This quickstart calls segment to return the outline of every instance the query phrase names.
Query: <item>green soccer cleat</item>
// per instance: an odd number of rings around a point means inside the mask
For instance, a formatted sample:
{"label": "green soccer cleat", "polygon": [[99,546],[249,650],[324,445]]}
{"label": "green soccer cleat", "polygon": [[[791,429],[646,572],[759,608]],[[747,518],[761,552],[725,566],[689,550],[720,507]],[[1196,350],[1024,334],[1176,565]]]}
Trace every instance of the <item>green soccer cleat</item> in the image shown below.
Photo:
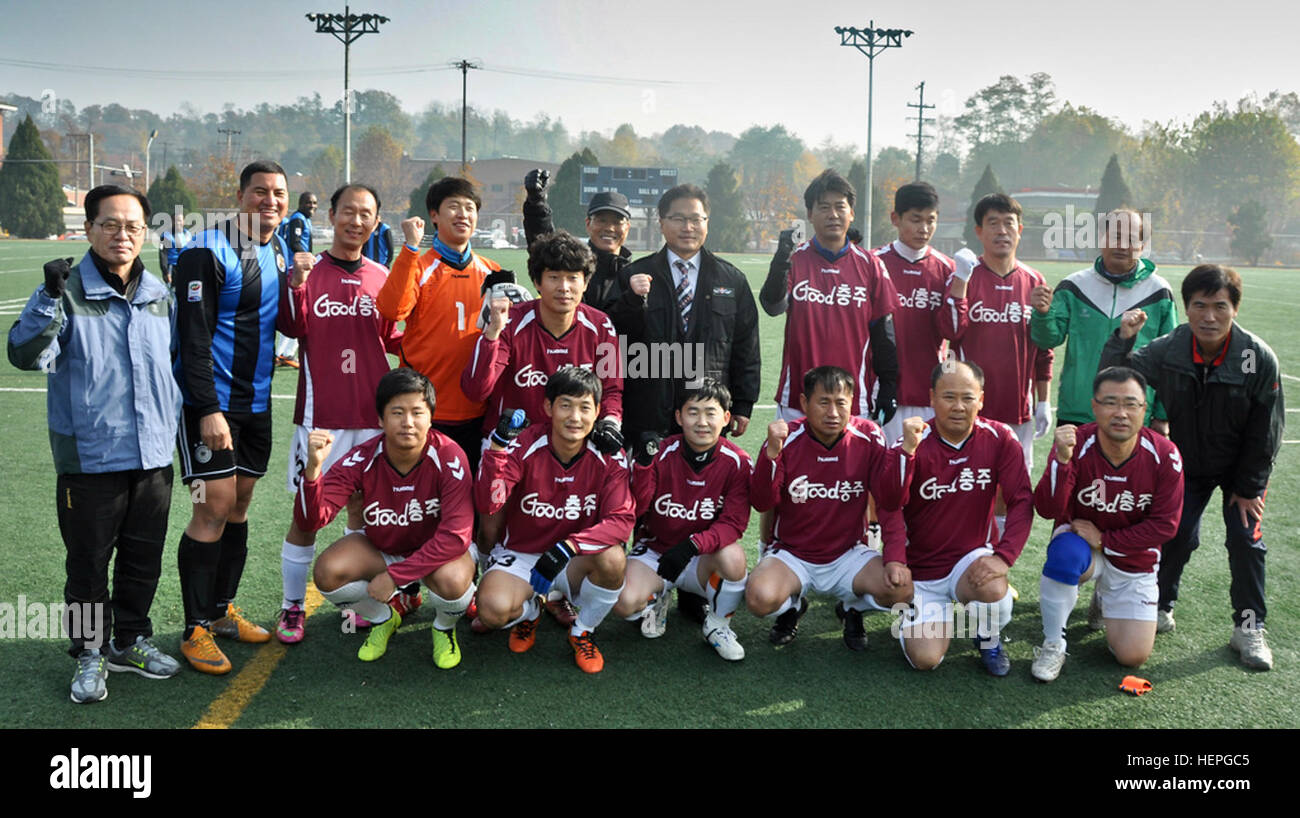
{"label": "green soccer cleat", "polygon": [[370,662],[381,658],[386,652],[389,640],[400,626],[402,621],[400,613],[390,607],[391,615],[389,619],[377,624],[373,624],[365,641],[358,651],[358,658],[362,661]]}
{"label": "green soccer cleat", "polygon": [[441,669],[450,669],[460,664],[461,658],[454,626],[448,630],[444,631],[436,627],[432,628],[433,658],[435,665]]}

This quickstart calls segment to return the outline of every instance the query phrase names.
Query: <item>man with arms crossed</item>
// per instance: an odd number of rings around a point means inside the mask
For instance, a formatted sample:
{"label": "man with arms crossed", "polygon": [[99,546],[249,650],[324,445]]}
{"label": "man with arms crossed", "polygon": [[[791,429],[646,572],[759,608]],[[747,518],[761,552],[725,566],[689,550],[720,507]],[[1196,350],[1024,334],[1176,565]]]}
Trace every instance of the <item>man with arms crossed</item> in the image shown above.
{"label": "man with arms crossed", "polygon": [[1092,408],[1097,422],[1077,427],[1065,423],[1056,429],[1054,451],[1033,496],[1036,511],[1055,524],[1040,582],[1040,608],[1043,618],[1044,644],[1036,650],[1030,673],[1037,679],[1047,683],[1058,677],[1066,657],[1065,625],[1078,597],[1079,586],[1097,576],[1096,590],[1110,650],[1120,664],[1137,668],[1150,656],[1156,632],[1157,574],[1161,545],[1177,531],[1183,496],[1182,460],[1178,448],[1165,437],[1141,426],[1146,413],[1147,382],[1139,373],[1124,367],[1111,367],[1094,376]]}

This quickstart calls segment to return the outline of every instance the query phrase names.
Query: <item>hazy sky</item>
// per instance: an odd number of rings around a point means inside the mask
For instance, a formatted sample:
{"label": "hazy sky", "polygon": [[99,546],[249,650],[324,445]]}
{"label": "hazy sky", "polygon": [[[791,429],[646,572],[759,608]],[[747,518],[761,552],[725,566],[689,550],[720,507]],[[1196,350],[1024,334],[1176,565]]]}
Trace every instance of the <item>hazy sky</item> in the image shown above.
{"label": "hazy sky", "polygon": [[[461,57],[479,61],[489,70],[469,72],[470,105],[529,121],[541,112],[562,119],[570,131],[611,130],[624,121],[646,135],[680,122],[738,134],[749,125],[782,123],[812,145],[827,137],[866,146],[867,58],[840,44],[835,25],[911,28],[914,36],[876,58],[874,145],[908,145],[915,85],[925,80],[927,101],[954,115],[969,95],[1005,74],[1051,73],[1061,100],[1089,106],[1136,129],[1145,120],[1188,119],[1216,100],[1300,88],[1295,33],[1300,11],[1285,3],[1172,1],[1112,3],[954,2],[775,2],[771,0],[626,3],[590,0],[439,2],[360,0],[351,11],[382,13],[392,21],[352,46],[353,87],[387,89],[413,114],[432,101],[459,102],[462,76],[444,65]],[[219,111],[224,104],[286,103],[313,91],[332,101],[341,94],[343,47],[303,18],[307,11],[343,11],[327,3],[256,0],[131,4],[62,0],[56,3],[6,0],[0,38],[0,91],[37,97],[48,89],[80,106],[113,102],[169,114],[188,101],[203,111]],[[14,66],[12,59],[56,64],[77,70]],[[548,73],[526,77],[500,70]],[[114,65],[122,71],[82,70]]]}

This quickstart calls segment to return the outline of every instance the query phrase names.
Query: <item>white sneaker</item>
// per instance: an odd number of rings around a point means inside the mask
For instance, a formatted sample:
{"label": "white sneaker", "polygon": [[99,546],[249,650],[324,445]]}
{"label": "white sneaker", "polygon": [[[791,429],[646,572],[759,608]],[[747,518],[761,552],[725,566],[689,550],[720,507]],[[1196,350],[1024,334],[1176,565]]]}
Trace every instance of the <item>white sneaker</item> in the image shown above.
{"label": "white sneaker", "polygon": [[723,659],[730,661],[738,661],[744,658],[745,652],[731,628],[729,621],[725,618],[709,615],[702,629],[704,640],[710,644]]}
{"label": "white sneaker", "polygon": [[659,594],[652,605],[648,607],[642,617],[640,622],[642,635],[647,638],[660,638],[666,631],[666,627],[670,595],[667,590]]}
{"label": "white sneaker", "polygon": [[1176,623],[1172,611],[1167,611],[1160,608],[1157,612],[1157,616],[1156,633],[1165,633],[1174,631],[1176,627]]}
{"label": "white sneaker", "polygon": [[1272,654],[1265,638],[1266,631],[1263,627],[1247,628],[1236,626],[1230,640],[1230,647],[1238,653],[1242,664],[1253,669],[1264,670],[1271,670],[1273,662]]}
{"label": "white sneaker", "polygon": [[1103,613],[1099,594],[1094,587],[1087,614],[1087,626],[1090,631],[1101,631],[1105,629]]}
{"label": "white sneaker", "polygon": [[1031,673],[1034,678],[1043,682],[1051,682],[1058,677],[1065,661],[1066,655],[1065,646],[1061,643],[1045,643],[1040,647],[1034,647],[1034,660],[1031,666]]}

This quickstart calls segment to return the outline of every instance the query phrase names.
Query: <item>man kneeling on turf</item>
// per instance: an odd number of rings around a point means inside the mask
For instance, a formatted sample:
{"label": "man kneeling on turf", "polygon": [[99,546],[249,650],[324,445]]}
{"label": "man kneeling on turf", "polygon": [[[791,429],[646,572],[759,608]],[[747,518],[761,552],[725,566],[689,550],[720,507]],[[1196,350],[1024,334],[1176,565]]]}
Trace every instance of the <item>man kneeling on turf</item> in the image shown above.
{"label": "man kneeling on turf", "polygon": [[730,618],[743,598],[747,565],[745,552],[740,542],[750,516],[749,490],[752,467],[748,454],[720,434],[731,422],[729,389],[714,379],[704,379],[700,387],[684,392],[675,419],[684,432],[661,441],[656,454],[639,455],[632,484],[642,531],[628,562],[625,587],[614,612],[620,616],[641,619],[642,634],[653,639],[665,633],[668,595],[674,586],[709,600],[703,636],[725,660],[743,660],[745,653],[730,626]]}
{"label": "man kneeling on turf", "polygon": [[1184,479],[1180,451],[1169,439],[1144,427],[1147,383],[1141,374],[1124,366],[1102,369],[1093,382],[1092,411],[1098,422],[1081,426],[1061,425],[1056,429],[1054,453],[1033,495],[1037,513],[1058,523],[1049,545],[1040,585],[1040,602],[1045,640],[1030,669],[1034,678],[1047,683],[1058,677],[1066,657],[1065,624],[1077,600],[1080,585],[1097,576],[1096,596],[1110,649],[1120,664],[1136,668],[1148,660],[1155,641],[1158,593],[1157,576],[1162,544],[1175,535],[1181,518]]}
{"label": "man kneeling on turf", "polygon": [[[896,627],[907,660],[918,670],[934,669],[943,660],[953,635],[954,601],[966,607],[965,623],[974,623],[974,641],[986,670],[996,677],[1010,672],[1010,660],[1002,649],[999,634],[1011,618],[1012,599],[1006,574],[1026,544],[1033,518],[1032,496],[1022,448],[1012,426],[978,417],[983,405],[983,371],[971,361],[949,361],[937,365],[932,373],[930,397],[935,416],[924,428],[910,481],[909,500],[902,510],[881,515],[886,572],[891,580],[909,579],[915,588],[912,604]],[[999,534],[994,521],[994,506],[999,486],[1007,508],[1005,531],[993,545],[988,542]]]}
{"label": "man kneeling on turf", "polygon": [[349,533],[325,549],[316,561],[313,580],[325,598],[373,624],[357,655],[365,662],[381,658],[402,617],[390,603],[400,587],[422,579],[431,592],[430,599],[436,614],[433,627],[433,659],[438,668],[449,669],[462,659],[453,627],[472,599],[475,562],[469,551],[474,515],[470,477],[465,454],[451,438],[431,428],[435,402],[434,387],[424,375],[402,367],[384,374],[377,385],[376,404],[384,434],[354,448],[322,477],[322,464],[328,459],[334,436],[327,429],[309,432],[307,460],[294,510],[295,525],[303,532],[315,531],[328,524],[356,491],[363,496],[365,531]]}
{"label": "man kneeling on turf", "polygon": [[799,619],[809,606],[804,598],[809,590],[837,597],[836,615],[842,617],[844,642],[851,650],[865,650],[867,639],[862,619],[864,610],[907,601],[911,596],[911,583],[890,581],[879,553],[865,546],[868,496],[874,496],[879,509],[897,509],[906,497],[906,481],[922,422],[915,418],[906,425],[902,448],[889,450],[877,424],[852,414],[855,385],[852,374],[836,366],[820,366],[805,373],[800,401],[805,418],[788,424],[780,419],[768,425],[767,443],[754,468],[751,490],[752,505],[761,512],[776,508],[772,548],[760,560],[747,582],[746,605],[756,616],[777,616],[769,637],[772,644],[786,644],[796,637]]}
{"label": "man kneeling on turf", "polygon": [[504,410],[482,458],[474,496],[479,513],[494,514],[505,508],[505,539],[494,547],[478,588],[478,619],[490,629],[514,626],[509,639],[510,651],[521,654],[533,646],[545,596],[553,584],[581,610],[568,635],[578,667],[591,674],[603,670],[603,660],[591,634],[614,606],[623,590],[626,559],[623,546],[632,532],[635,518],[627,464],[621,451],[606,455],[589,439],[600,411],[601,383],[591,370],[567,365],[552,374],[546,384],[543,411],[550,421],[522,431],[522,412]]}

